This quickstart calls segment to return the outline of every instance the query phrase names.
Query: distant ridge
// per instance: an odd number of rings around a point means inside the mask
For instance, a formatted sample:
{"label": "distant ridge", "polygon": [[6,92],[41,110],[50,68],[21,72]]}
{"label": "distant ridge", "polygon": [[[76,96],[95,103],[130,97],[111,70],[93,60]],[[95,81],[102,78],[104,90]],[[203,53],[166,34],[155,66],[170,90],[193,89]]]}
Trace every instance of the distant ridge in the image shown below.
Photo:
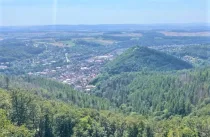
{"label": "distant ridge", "polygon": [[206,31],[210,30],[210,24],[206,23],[189,23],[187,24],[96,24],[88,25],[84,24],[76,25],[44,25],[24,26],[0,26],[0,32],[34,32],[38,31],[36,32],[44,31],[42,32],[51,31],[128,31],[147,30],[172,30],[197,31]]}

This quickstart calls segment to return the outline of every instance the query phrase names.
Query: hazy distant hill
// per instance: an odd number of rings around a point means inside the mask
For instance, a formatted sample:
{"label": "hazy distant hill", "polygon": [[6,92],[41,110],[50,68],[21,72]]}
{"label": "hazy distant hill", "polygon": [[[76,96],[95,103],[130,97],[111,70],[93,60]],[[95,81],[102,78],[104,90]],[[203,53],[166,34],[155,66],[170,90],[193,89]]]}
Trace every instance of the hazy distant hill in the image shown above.
{"label": "hazy distant hill", "polygon": [[136,46],[128,50],[124,53],[118,57],[113,61],[107,64],[105,69],[108,73],[113,74],[118,74],[122,72],[134,72],[144,70],[164,71],[175,70],[187,69],[192,68],[192,65],[182,60],[170,55],[145,47],[143,47]]}
{"label": "hazy distant hill", "polygon": [[145,30],[173,30],[198,31],[205,31],[210,30],[210,25],[208,24],[203,23],[197,24],[190,23],[186,24],[158,24],[160,25],[154,24],[111,24],[91,25],[52,25],[32,26],[0,26],[0,32],[25,32],[44,31],[122,31]]}

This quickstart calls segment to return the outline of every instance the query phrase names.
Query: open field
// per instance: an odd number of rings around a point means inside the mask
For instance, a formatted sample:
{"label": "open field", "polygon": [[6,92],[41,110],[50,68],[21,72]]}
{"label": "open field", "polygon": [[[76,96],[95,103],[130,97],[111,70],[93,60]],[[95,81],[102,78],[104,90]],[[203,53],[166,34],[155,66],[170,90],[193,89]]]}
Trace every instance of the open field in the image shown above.
{"label": "open field", "polygon": [[117,41],[111,40],[107,40],[99,38],[90,37],[87,37],[83,38],[78,38],[80,39],[77,38],[73,40],[80,40],[88,42],[95,43],[103,45],[110,45],[115,43]]}
{"label": "open field", "polygon": [[62,41],[60,42],[64,44],[64,46],[75,46],[75,43],[71,40],[67,41]]}
{"label": "open field", "polygon": [[188,36],[189,37],[194,36],[194,37],[198,36],[205,37],[209,37],[210,36],[210,32],[174,32],[164,31],[159,32],[163,34],[166,36]]}
{"label": "open field", "polygon": [[123,37],[142,37],[142,34],[140,33],[122,33],[120,34],[111,34],[110,36]]}

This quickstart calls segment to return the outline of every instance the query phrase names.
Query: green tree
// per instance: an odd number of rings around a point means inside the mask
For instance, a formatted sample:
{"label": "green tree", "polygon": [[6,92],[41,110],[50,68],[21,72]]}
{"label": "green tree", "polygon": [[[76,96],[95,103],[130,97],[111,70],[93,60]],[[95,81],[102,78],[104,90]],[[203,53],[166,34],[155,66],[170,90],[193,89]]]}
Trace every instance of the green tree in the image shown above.
{"label": "green tree", "polygon": [[13,90],[11,94],[12,102],[12,112],[11,116],[12,118],[12,122],[18,123],[16,124],[19,126],[20,126],[27,123],[30,117],[30,111],[33,111],[29,109],[31,104],[33,100],[33,97],[32,96],[27,94],[27,93],[20,90]]}

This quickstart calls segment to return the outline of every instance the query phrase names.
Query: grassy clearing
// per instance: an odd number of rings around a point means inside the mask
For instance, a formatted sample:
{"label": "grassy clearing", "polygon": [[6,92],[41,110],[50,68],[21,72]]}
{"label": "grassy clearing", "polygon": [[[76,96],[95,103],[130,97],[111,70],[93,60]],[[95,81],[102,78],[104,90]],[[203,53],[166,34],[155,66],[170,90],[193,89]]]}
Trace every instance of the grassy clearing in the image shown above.
{"label": "grassy clearing", "polygon": [[74,40],[82,40],[87,42],[100,44],[103,45],[111,45],[115,43],[117,41],[111,40],[106,40],[101,38],[87,37],[86,38],[82,38],[76,39]]}

